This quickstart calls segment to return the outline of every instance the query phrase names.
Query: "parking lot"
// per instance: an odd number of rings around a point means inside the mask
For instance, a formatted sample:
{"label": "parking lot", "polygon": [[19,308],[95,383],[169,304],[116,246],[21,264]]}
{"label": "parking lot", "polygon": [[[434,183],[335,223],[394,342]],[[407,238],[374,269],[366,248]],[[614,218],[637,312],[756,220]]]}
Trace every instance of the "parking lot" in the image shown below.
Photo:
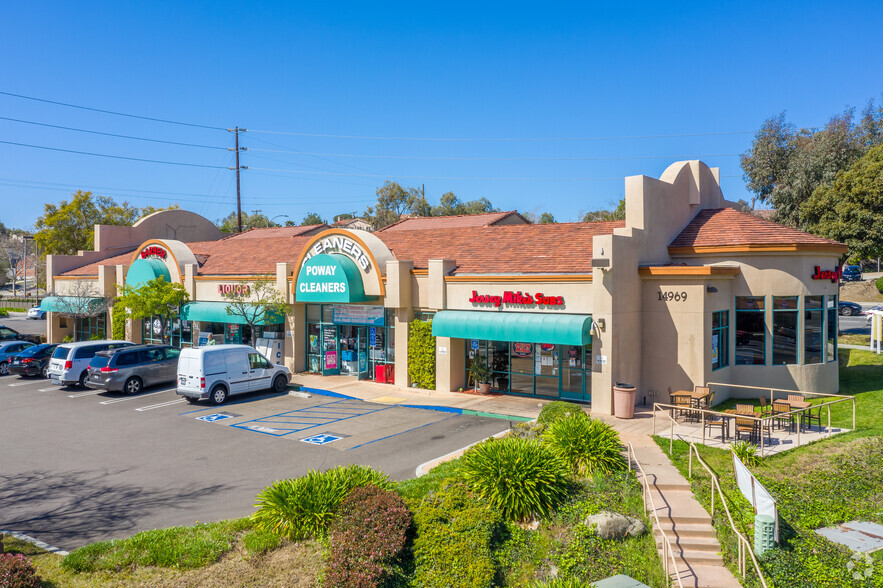
{"label": "parking lot", "polygon": [[398,480],[413,477],[417,465],[504,430],[510,425],[507,421],[396,405],[393,398],[371,402],[313,391],[310,399],[271,393],[236,398],[221,406],[190,405],[167,386],[149,388],[137,396],[53,386],[47,379],[0,378],[3,408],[0,412],[0,529],[20,531],[67,550],[92,541],[129,536],[141,530],[250,515],[257,492],[274,480],[301,475],[307,471],[354,463],[374,466]]}

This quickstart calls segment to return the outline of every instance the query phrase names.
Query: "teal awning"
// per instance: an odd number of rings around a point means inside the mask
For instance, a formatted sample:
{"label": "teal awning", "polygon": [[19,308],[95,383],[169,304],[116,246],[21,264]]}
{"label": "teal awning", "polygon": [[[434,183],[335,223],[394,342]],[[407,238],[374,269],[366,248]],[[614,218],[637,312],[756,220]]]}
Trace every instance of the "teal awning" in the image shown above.
{"label": "teal awning", "polygon": [[[185,320],[203,322],[211,322],[241,324],[247,324],[242,316],[228,314],[226,309],[228,305],[226,302],[209,302],[198,301],[185,304],[182,308],[180,319]],[[284,323],[284,315],[274,315],[269,317],[263,324],[279,324]]]}
{"label": "teal awning", "polygon": [[171,281],[170,273],[165,264],[160,259],[152,258],[146,258],[142,259],[136,259],[129,268],[126,275],[126,284],[133,288],[137,288],[146,283],[156,278],[161,277],[167,282]]}
{"label": "teal awning", "polygon": [[106,310],[106,304],[104,298],[90,297],[56,296],[50,296],[43,299],[40,304],[40,308],[45,311],[79,315],[100,314]]}
{"label": "teal awning", "polygon": [[377,298],[366,296],[360,271],[353,260],[343,255],[333,253],[315,255],[305,262],[299,272],[294,289],[296,300],[300,302],[341,303],[357,303],[373,301]]}
{"label": "teal awning", "polygon": [[542,314],[464,311],[440,311],[432,319],[432,334],[436,336],[465,339],[473,339],[570,345],[585,345],[591,342],[591,315]]}

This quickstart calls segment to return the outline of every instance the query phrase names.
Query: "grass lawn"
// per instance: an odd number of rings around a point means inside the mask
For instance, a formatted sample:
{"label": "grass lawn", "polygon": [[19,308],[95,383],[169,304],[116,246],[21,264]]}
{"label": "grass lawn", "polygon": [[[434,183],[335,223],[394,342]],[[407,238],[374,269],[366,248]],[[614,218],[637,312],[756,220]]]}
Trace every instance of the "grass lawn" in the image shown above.
{"label": "grass lawn", "polygon": [[[772,550],[761,559],[762,570],[769,585],[785,588],[860,587],[883,586],[883,551],[872,554],[874,564],[872,577],[864,577],[865,562],[851,559],[851,552],[815,534],[817,528],[857,519],[883,524],[883,377],[883,356],[860,350],[840,349],[840,371],[841,393],[856,396],[857,429],[767,458],[760,466],[750,469],[777,500],[780,519],[780,548]],[[718,476],[737,524],[753,540],[753,511],[735,486],[730,452],[698,445],[700,454]],[[710,482],[704,470],[694,466],[691,483],[697,498],[708,509],[710,505]],[[717,511],[714,520],[728,563],[734,562],[736,545],[727,524]],[[832,407],[832,423],[851,427],[852,403],[841,403]],[[672,460],[685,476],[687,471],[687,444],[676,441]],[[658,444],[667,452],[668,440],[657,439]],[[745,586],[758,586],[757,578],[749,578]],[[861,579],[852,577],[857,572]]]}

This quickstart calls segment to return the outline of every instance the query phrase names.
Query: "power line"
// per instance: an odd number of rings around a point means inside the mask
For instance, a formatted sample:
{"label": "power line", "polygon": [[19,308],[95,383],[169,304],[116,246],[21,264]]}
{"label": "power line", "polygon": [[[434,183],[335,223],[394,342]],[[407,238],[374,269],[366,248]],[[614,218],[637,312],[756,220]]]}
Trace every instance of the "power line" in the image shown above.
{"label": "power line", "polygon": [[454,157],[432,156],[386,155],[320,153],[280,150],[273,150],[254,148],[246,148],[245,150],[251,152],[260,152],[348,158],[392,159],[421,160],[464,161],[588,161],[621,160],[666,159],[680,160],[689,159],[696,159],[708,157],[724,157],[739,156],[739,153],[708,154],[702,155],[664,155],[630,156],[592,157]]}
{"label": "power line", "polygon": [[340,176],[371,177],[376,178],[389,178],[393,177],[405,179],[448,180],[500,181],[610,181],[622,181],[623,177],[612,178],[534,178],[460,177],[438,176],[405,175],[391,174],[359,174],[339,172],[308,171],[304,170],[280,169],[249,167],[248,170],[254,170],[278,172],[298,174],[310,174]]}
{"label": "power line", "polygon": [[4,95],[23,99],[78,109],[131,118],[184,126],[214,130],[219,130],[226,131],[225,127],[218,127],[170,120],[118,112],[77,105],[56,101],[0,91],[0,95]]}
{"label": "power line", "polygon": [[219,150],[228,150],[224,147],[195,144],[146,138],[84,129],[63,126],[11,118],[0,116],[0,120],[12,121],[13,122],[40,126],[70,131],[120,138],[173,145],[208,149]]}
{"label": "power line", "polygon": [[24,147],[60,152],[99,157],[153,163],[180,166],[215,169],[227,169],[226,167],[201,164],[146,159],[88,152],[35,145],[0,140],[0,143],[5,144]]}
{"label": "power line", "polygon": [[735,131],[696,133],[645,135],[617,136],[571,137],[512,138],[451,138],[429,137],[402,137],[380,136],[343,135],[277,131],[271,131],[248,129],[252,133],[257,133],[323,138],[375,140],[410,141],[467,142],[539,142],[572,141],[628,140],[636,139],[680,138],[687,137],[718,136],[748,134],[753,134],[757,131]]}

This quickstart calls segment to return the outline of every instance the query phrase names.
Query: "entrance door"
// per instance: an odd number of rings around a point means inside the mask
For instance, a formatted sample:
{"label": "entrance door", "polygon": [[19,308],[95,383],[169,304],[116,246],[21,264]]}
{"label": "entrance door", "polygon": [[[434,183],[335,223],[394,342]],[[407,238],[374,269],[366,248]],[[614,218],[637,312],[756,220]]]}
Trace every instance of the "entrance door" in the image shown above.
{"label": "entrance door", "polygon": [[370,379],[369,363],[368,359],[367,328],[363,326],[359,326],[357,334],[357,360],[358,378],[359,380]]}
{"label": "entrance door", "polygon": [[322,329],[322,375],[339,375],[341,370],[340,365],[339,338],[338,327],[335,325],[324,325]]}
{"label": "entrance door", "polygon": [[[590,376],[590,372],[586,373],[584,363],[584,351],[583,347],[562,345],[559,349],[562,379],[561,384],[561,399],[584,401],[590,400],[590,395],[586,394],[587,386],[586,378]],[[590,354],[585,357],[591,358]]]}

